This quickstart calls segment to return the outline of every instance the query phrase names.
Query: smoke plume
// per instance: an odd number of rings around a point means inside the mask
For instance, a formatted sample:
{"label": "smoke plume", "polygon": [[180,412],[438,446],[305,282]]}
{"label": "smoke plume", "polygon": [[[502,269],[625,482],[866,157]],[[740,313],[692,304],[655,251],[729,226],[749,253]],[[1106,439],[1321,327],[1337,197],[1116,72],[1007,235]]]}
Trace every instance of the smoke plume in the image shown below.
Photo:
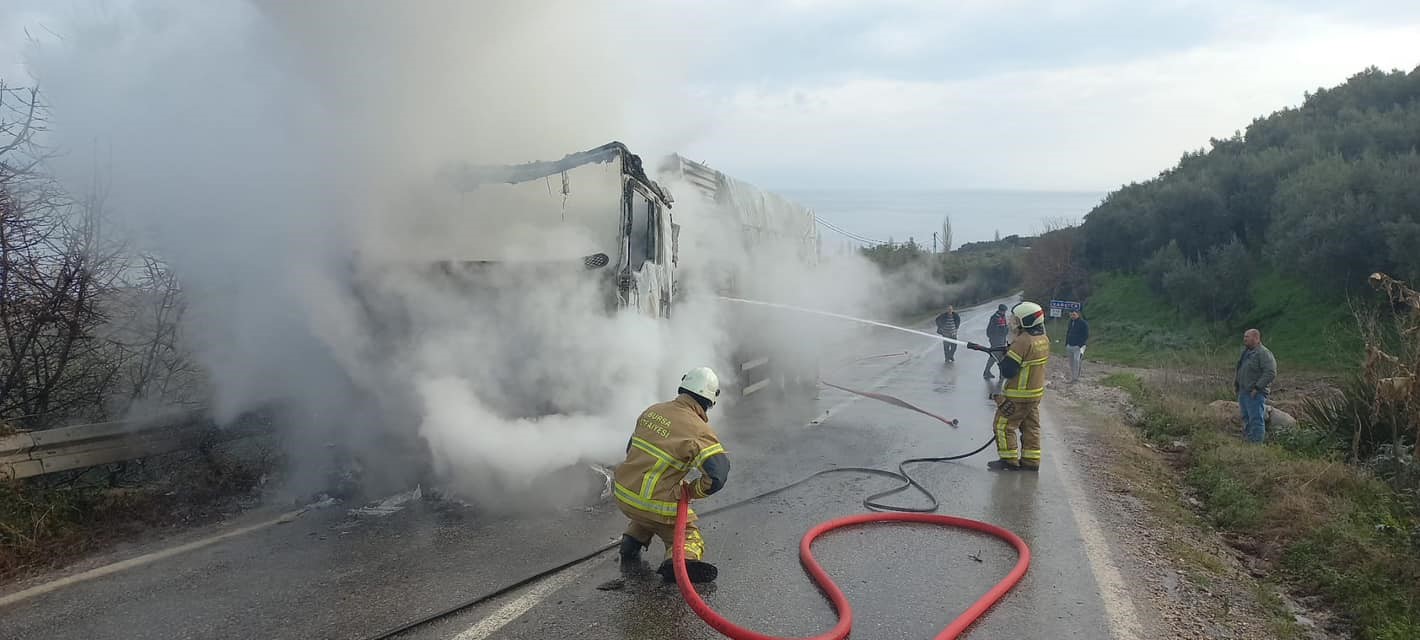
{"label": "smoke plume", "polygon": [[[708,228],[693,199],[679,195],[673,212],[682,226],[682,266],[704,278],[668,323],[628,313],[606,314],[600,292],[576,272],[530,268],[520,262],[562,260],[605,249],[606,238],[590,228],[538,226],[518,199],[469,201],[436,177],[459,163],[512,163],[554,158],[619,138],[653,165],[660,157],[692,141],[703,120],[686,97],[686,70],[694,66],[666,8],[573,0],[428,1],[416,3],[157,0],[71,15],[29,51],[27,63],[52,106],[50,145],[80,152],[54,169],[74,185],[88,180],[94,155],[105,159],[119,229],[172,263],[191,305],[189,336],[209,378],[219,419],[273,403],[291,407],[286,426],[298,466],[314,476],[327,443],[337,441],[375,459],[417,443],[413,476],[430,469],[452,486],[487,503],[530,488],[539,476],[585,461],[617,462],[637,411],[673,394],[680,371],[701,364],[717,365],[731,383],[729,311],[714,301],[707,266],[717,261],[754,266],[758,296],[842,312],[877,313],[888,294],[862,260],[848,260],[810,280],[800,269],[745,252],[732,230]],[[476,295],[464,295],[428,272],[432,260],[502,259],[511,265],[486,270]],[[809,343],[832,332],[804,333],[811,320],[779,321],[785,337]],[[598,200],[579,179],[572,184],[580,203]]]}

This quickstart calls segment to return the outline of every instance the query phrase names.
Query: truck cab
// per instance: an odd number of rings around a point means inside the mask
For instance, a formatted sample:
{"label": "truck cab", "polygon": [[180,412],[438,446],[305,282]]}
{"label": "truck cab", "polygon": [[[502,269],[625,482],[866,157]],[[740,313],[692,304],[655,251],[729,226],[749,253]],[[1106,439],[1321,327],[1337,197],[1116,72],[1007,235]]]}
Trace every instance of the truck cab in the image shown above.
{"label": "truck cab", "polygon": [[641,160],[622,143],[614,141],[600,147],[568,155],[559,160],[493,167],[464,165],[448,169],[441,178],[461,194],[473,197],[501,192],[518,194],[520,215],[524,222],[545,224],[547,230],[570,224],[602,242],[596,251],[579,256],[588,269],[604,269],[609,273],[608,308],[631,308],[650,317],[670,317],[677,251],[677,229],[671,214],[672,197],[645,173]]}

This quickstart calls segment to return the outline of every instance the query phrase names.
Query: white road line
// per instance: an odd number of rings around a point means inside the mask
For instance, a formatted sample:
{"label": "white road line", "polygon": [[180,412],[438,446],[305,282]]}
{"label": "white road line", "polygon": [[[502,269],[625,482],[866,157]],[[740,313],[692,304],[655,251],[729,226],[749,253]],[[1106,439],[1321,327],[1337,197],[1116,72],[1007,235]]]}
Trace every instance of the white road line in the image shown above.
{"label": "white road line", "polygon": [[0,607],[4,607],[78,583],[116,573],[214,544],[221,541],[265,528],[273,525],[292,521],[306,510],[302,509],[284,514],[277,518],[247,526],[180,546],[151,553],[100,567],[23,590],[0,598]]}
{"label": "white road line", "polygon": [[[1132,599],[1120,572],[1113,562],[1106,536],[1093,514],[1073,470],[1062,463],[1059,455],[1050,455],[1056,475],[1069,503],[1083,542],[1086,556],[1096,581],[1099,586],[1112,637],[1116,640],[1143,640],[1145,636]],[[1054,420],[1041,420],[1052,433],[1052,442],[1063,443],[1059,429],[1052,427]]]}
{"label": "white road line", "polygon": [[551,576],[535,584],[526,593],[507,603],[474,625],[455,636],[454,640],[485,640],[504,627],[523,615],[549,596],[572,583],[590,571],[595,561],[587,561]]}

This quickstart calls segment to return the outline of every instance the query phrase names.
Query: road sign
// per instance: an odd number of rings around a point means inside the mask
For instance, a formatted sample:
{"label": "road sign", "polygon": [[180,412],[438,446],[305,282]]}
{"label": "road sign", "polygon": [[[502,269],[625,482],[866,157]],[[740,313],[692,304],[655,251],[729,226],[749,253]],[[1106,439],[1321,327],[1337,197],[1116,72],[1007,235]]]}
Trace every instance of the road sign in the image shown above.
{"label": "road sign", "polygon": [[1062,300],[1051,300],[1049,305],[1050,309],[1050,317],[1057,318],[1061,317],[1065,311],[1080,311],[1082,308],[1082,304],[1076,301]]}

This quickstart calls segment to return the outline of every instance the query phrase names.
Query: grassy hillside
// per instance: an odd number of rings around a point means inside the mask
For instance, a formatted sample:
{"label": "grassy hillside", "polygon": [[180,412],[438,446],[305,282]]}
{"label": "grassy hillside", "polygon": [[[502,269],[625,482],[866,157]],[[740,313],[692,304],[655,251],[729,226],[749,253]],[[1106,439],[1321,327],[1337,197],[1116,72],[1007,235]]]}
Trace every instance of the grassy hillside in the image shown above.
{"label": "grassy hillside", "polygon": [[[1092,328],[1088,358],[1134,366],[1185,364],[1212,367],[1231,367],[1240,347],[1243,330],[1256,327],[1263,332],[1265,343],[1274,351],[1282,368],[1319,373],[1336,373],[1357,366],[1360,346],[1345,298],[1326,298],[1303,283],[1272,272],[1260,274],[1251,285],[1253,304],[1239,321],[1211,322],[1196,314],[1182,313],[1172,301],[1152,292],[1141,276],[1106,273],[1091,277],[1091,291],[1085,314]],[[1049,332],[1064,341],[1065,319],[1052,322]]]}

